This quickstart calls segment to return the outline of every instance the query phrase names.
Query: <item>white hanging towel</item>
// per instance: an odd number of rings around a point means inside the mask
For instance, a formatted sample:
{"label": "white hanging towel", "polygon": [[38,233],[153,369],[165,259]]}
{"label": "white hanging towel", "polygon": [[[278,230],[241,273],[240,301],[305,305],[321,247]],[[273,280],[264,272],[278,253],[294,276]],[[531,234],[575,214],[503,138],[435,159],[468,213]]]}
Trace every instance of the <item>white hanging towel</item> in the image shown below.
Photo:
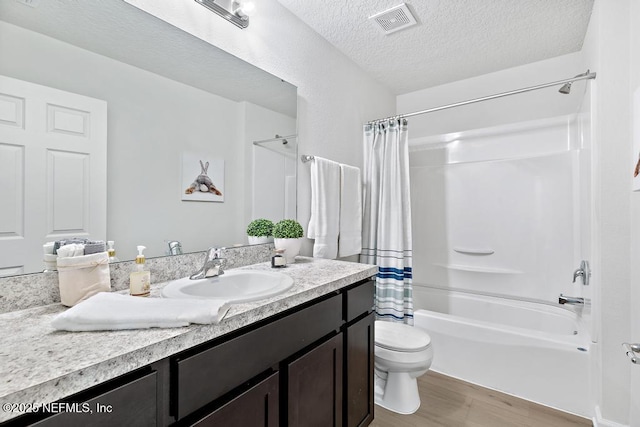
{"label": "white hanging towel", "polygon": [[340,211],[340,165],[336,162],[315,156],[311,166],[311,214],[307,232],[307,237],[315,240],[313,250],[313,256],[319,258],[336,259],[338,251],[339,217]]}
{"label": "white hanging towel", "polygon": [[339,232],[338,257],[343,257],[360,254],[362,246],[362,206],[361,183],[361,173],[359,168],[352,166],[340,164],[341,176],[341,194],[340,209]]}
{"label": "white hanging towel", "polygon": [[57,330],[76,331],[142,329],[155,327],[166,328],[187,326],[191,323],[206,324],[218,323],[226,314],[230,305],[224,301],[217,300],[145,298],[107,292],[100,292],[85,300],[55,317],[52,322],[52,326]]}

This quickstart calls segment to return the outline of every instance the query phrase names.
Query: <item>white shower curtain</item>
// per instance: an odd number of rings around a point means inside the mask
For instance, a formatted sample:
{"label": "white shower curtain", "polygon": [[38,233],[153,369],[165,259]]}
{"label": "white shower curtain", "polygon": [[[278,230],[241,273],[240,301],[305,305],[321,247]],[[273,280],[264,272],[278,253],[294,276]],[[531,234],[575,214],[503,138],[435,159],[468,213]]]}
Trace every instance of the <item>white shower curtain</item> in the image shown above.
{"label": "white shower curtain", "polygon": [[413,324],[412,273],[412,249],[411,214],[407,122],[403,119],[364,126],[364,203],[363,236],[361,262],[379,265],[376,278],[375,309],[379,319]]}

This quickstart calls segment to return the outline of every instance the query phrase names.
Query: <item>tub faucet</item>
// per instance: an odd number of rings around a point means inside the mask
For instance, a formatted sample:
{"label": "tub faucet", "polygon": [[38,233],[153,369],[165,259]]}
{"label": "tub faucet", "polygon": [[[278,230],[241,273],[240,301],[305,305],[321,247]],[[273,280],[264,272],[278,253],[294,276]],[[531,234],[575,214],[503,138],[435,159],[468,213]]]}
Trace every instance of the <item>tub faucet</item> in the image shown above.
{"label": "tub faucet", "polygon": [[584,305],[585,300],[581,297],[575,297],[565,296],[561,293],[559,297],[558,303],[562,305],[566,304],[573,305]]}
{"label": "tub faucet", "polygon": [[212,277],[219,276],[224,274],[223,266],[225,258],[220,258],[221,250],[225,248],[218,248],[212,247],[208,249],[204,264],[202,268],[196,273],[190,276],[190,280],[195,280]]}

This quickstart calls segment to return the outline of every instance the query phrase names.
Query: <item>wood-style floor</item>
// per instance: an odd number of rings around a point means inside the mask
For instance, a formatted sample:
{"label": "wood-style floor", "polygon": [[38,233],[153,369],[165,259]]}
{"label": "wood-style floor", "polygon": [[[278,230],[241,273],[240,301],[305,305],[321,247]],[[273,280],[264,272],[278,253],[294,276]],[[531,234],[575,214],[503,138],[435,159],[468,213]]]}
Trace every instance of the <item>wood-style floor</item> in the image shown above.
{"label": "wood-style floor", "polygon": [[559,411],[508,395],[446,376],[430,370],[427,374],[418,379],[422,407],[413,415],[399,415],[375,405],[375,418],[370,427],[428,427],[432,426],[455,427],[462,426],[481,427],[508,427],[515,426],[538,427],[591,426],[591,420]]}

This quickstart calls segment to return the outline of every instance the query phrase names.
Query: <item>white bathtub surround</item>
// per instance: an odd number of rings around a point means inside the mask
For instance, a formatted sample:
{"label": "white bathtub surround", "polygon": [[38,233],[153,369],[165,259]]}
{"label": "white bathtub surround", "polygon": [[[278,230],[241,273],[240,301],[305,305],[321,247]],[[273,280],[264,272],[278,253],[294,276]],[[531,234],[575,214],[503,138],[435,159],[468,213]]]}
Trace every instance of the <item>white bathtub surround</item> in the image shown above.
{"label": "white bathtub surround", "polygon": [[412,140],[411,171],[413,213],[419,220],[414,222],[414,276],[423,283],[460,290],[490,293],[557,303],[559,294],[590,298],[592,287],[572,282],[572,274],[582,259],[589,259],[589,233],[585,229],[585,216],[590,212],[588,205],[590,166],[590,151],[584,147],[589,121],[588,117],[574,114],[543,119]]}
{"label": "white bathtub surround", "polygon": [[364,179],[365,195],[364,202],[362,262],[379,265],[379,272],[376,278],[376,291],[375,310],[379,318],[413,324],[412,279],[412,246],[411,207],[407,125],[406,120],[389,120],[383,123],[368,124],[363,128],[364,152]]}
{"label": "white bathtub surround", "polygon": [[[570,114],[413,139],[411,156],[412,206],[414,217],[421,219],[415,223],[415,269],[414,302],[416,309],[416,324],[429,332],[436,349],[432,369],[446,374],[565,411],[588,417],[593,415],[593,355],[591,341],[599,338],[590,334],[590,307],[557,305],[559,294],[590,299],[597,285],[584,286],[579,280],[572,282],[573,273],[591,253],[590,215],[591,151],[589,110]],[[584,89],[572,92],[572,96],[583,96],[589,91]],[[554,89],[547,104],[560,95]]]}
{"label": "white bathtub surround", "polygon": [[313,256],[319,258],[336,259],[338,252],[338,242],[340,211],[340,186],[341,172],[339,163],[321,157],[315,156],[311,164],[311,215],[307,230],[307,238],[314,239]]}
{"label": "white bathtub surround", "polygon": [[546,304],[459,292],[416,284],[414,288],[415,304],[421,309],[415,310],[415,326],[428,331],[436,351],[431,369],[453,377],[494,389],[564,411],[587,417],[592,416],[593,406],[590,401],[589,387],[591,379],[589,374],[590,340],[588,332],[589,308],[571,309]]}

